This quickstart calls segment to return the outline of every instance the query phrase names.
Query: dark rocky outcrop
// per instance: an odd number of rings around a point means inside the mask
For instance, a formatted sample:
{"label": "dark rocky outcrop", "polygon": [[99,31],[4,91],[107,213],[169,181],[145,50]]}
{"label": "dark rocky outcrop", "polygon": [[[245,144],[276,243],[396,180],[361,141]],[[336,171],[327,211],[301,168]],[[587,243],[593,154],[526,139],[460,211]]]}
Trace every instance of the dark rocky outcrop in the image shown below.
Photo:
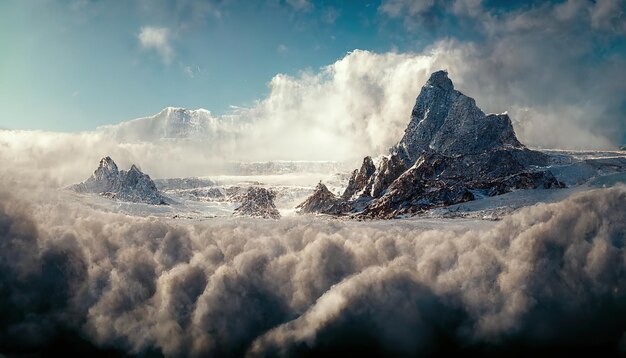
{"label": "dark rocky outcrop", "polygon": [[371,189],[371,179],[375,172],[376,168],[371,157],[367,155],[364,159],[360,170],[354,170],[346,188],[342,196],[345,200],[350,200],[356,195],[363,194],[367,195],[369,191],[368,189]]}
{"label": "dark rocky outcrop", "polygon": [[279,219],[281,216],[274,203],[275,194],[269,190],[261,187],[249,187],[245,193],[240,197],[241,205],[235,209],[233,215],[240,216],[247,216],[264,218],[269,219]]}
{"label": "dark rocky outcrop", "polygon": [[352,206],[344,199],[330,192],[326,186],[320,182],[317,186],[312,194],[302,203],[296,207],[298,213],[302,214],[307,213],[317,213],[333,215],[340,215],[352,211]]}
{"label": "dark rocky outcrop", "polygon": [[558,188],[565,187],[549,172],[539,168],[549,163],[549,157],[542,153],[528,149],[517,139],[508,114],[486,114],[479,109],[473,99],[456,90],[444,70],[433,73],[420,92],[412,112],[410,122],[400,142],[392,148],[389,155],[381,158],[377,169],[370,157],[365,158],[360,170],[355,170],[340,201],[337,197],[315,192],[315,206],[307,206],[311,212],[321,212],[314,209],[333,207],[325,213],[351,214],[357,217],[374,218],[392,218],[399,215],[412,214],[434,207],[450,205],[475,199],[475,193],[489,196],[498,195],[517,189],[546,188]]}
{"label": "dark rocky outcrop", "polygon": [[388,187],[408,169],[405,163],[396,152],[388,157],[383,157],[379,166],[373,178],[372,184],[371,195],[372,198],[379,198],[385,193]]}

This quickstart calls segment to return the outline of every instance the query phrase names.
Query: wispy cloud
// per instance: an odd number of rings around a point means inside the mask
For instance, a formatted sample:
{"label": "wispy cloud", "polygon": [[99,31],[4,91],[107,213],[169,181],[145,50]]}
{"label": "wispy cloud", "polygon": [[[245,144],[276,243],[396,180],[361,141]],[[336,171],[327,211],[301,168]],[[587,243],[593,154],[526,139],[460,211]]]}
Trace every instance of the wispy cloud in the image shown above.
{"label": "wispy cloud", "polygon": [[[420,2],[408,0],[383,0],[377,11],[390,21],[401,20],[406,27],[408,36],[422,37],[427,31],[439,39],[429,47],[448,56],[439,63],[448,69],[462,90],[475,97],[485,110],[498,112],[509,109],[514,121],[518,121],[517,133],[528,144],[545,147],[577,148],[581,147],[606,148],[622,141],[626,130],[623,120],[625,83],[622,77],[614,75],[624,73],[626,57],[616,44],[623,43],[623,35],[626,31],[626,2],[618,0],[606,0],[594,2],[573,0],[507,9],[479,0],[436,0]],[[460,39],[454,35],[460,30],[464,34]]]}
{"label": "wispy cloud", "polygon": [[185,75],[190,78],[195,78],[200,75],[204,72],[198,65],[186,65],[182,67],[182,69]]}
{"label": "wispy cloud", "polygon": [[291,6],[294,10],[299,11],[308,11],[313,9],[313,4],[308,0],[286,0],[286,3]]}
{"label": "wispy cloud", "polygon": [[168,28],[146,26],[141,28],[138,38],[141,48],[147,50],[155,50],[165,64],[170,64],[174,56],[174,51],[171,45],[171,35]]}
{"label": "wispy cloud", "polygon": [[287,46],[283,44],[279,44],[277,47],[277,52],[282,54],[288,52],[288,50],[289,50]]}
{"label": "wispy cloud", "polygon": [[331,25],[335,23],[338,18],[339,18],[340,14],[339,10],[336,9],[332,7],[329,7],[324,10],[322,20],[326,23]]}

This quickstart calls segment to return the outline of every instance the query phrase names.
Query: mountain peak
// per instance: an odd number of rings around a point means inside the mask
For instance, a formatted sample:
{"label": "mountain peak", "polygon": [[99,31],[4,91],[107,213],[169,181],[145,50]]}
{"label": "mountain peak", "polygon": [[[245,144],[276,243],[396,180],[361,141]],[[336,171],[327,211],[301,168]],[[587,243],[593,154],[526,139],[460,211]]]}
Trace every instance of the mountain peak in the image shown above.
{"label": "mountain peak", "polygon": [[447,90],[453,90],[454,88],[452,81],[448,77],[448,72],[444,70],[438,70],[440,71],[433,72],[430,77],[426,83],[426,86],[432,86],[441,88]]}
{"label": "mountain peak", "polygon": [[446,71],[437,71],[432,74],[418,96],[411,115],[411,120],[401,141],[394,149],[410,167],[423,153],[432,151],[447,156],[456,156],[474,154],[494,151],[503,148],[523,148],[522,144],[517,140],[510,118],[506,114],[496,115],[486,115],[476,104],[474,99],[454,89],[453,85]]}
{"label": "mountain peak", "polygon": [[170,106],[166,107],[157,114],[166,115],[177,113],[193,114],[196,113],[209,114],[210,116],[210,111],[206,109],[202,108],[195,109],[190,109],[182,107],[177,107]]}
{"label": "mountain peak", "polygon": [[85,193],[98,193],[105,196],[125,201],[138,202],[157,205],[165,203],[164,199],[149,176],[141,172],[139,168],[133,164],[128,171],[119,170],[113,159],[107,156],[100,160],[99,167],[95,170],[93,175],[84,182],[70,186],[72,190]]}
{"label": "mountain peak", "polygon": [[261,187],[249,187],[247,191],[243,196],[241,205],[237,208],[235,210],[233,214],[237,216],[248,216],[265,218],[278,219],[280,218],[280,214],[274,203],[275,194],[269,190]]}
{"label": "mountain peak", "polygon": [[119,171],[117,166],[111,157],[107,156],[101,159],[98,167],[94,172],[92,176],[96,179],[103,182],[109,182],[115,178],[119,175]]}
{"label": "mountain peak", "polygon": [[314,212],[335,215],[354,215],[365,218],[390,218],[405,214],[413,214],[430,208],[455,204],[475,199],[474,191],[490,196],[502,194],[516,189],[539,188],[559,188],[564,186],[548,171],[537,171],[534,167],[547,164],[547,157],[542,153],[529,150],[517,140],[510,118],[506,113],[486,115],[476,104],[475,100],[454,89],[446,71],[438,71],[433,73],[421,89],[412,112],[410,121],[401,140],[391,151],[391,156],[382,158],[376,167],[370,157],[365,157],[361,169],[353,171],[342,197],[337,197],[320,183],[312,195],[297,207],[300,213]]}
{"label": "mountain peak", "polygon": [[110,156],[106,156],[101,159],[98,168],[106,169],[108,171],[118,171],[118,168],[116,164]]}

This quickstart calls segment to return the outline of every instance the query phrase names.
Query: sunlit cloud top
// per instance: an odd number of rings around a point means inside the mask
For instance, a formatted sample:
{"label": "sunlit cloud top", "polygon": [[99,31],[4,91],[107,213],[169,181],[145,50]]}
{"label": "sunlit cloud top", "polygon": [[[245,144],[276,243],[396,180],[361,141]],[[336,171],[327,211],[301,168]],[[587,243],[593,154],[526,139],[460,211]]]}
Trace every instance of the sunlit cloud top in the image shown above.
{"label": "sunlit cloud top", "polygon": [[[517,2],[469,0],[396,0],[335,2],[307,0],[278,0],[259,2],[234,0],[128,1],[115,3],[83,0],[63,2],[9,0],[0,3],[0,77],[0,105],[4,109],[0,121],[1,128],[80,131],[156,113],[166,106],[208,109],[217,116],[230,113],[231,106],[253,109],[275,97],[276,75],[305,80],[307,75],[324,76],[325,66],[332,66],[356,49],[383,55],[387,53],[433,57],[433,69],[446,68],[457,85],[482,101],[485,111],[517,110],[517,130],[531,137],[561,125],[561,120],[569,120],[584,138],[597,138],[591,146],[615,145],[626,141],[626,3],[620,0],[587,1],[583,0]],[[375,63],[366,61],[374,79],[387,69],[377,68]],[[532,144],[551,146],[547,139],[529,139]],[[422,76],[409,89],[420,88]],[[401,119],[392,118],[393,132]],[[362,86],[376,87],[363,78]],[[405,93],[407,86],[396,90]]]}

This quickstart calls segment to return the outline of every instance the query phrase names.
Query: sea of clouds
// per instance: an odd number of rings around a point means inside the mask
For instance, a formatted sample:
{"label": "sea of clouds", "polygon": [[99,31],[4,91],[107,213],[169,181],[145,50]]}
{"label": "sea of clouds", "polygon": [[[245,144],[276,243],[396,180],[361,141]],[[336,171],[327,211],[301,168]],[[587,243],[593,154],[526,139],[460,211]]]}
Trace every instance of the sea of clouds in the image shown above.
{"label": "sea of clouds", "polygon": [[[457,88],[473,98],[485,112],[509,112],[521,142],[545,148],[610,149],[621,143],[624,133],[625,61],[619,53],[599,53],[598,48],[625,34],[623,3],[615,0],[547,3],[503,14],[485,10],[481,1],[415,1],[390,0],[382,2],[380,13],[404,20],[408,29],[429,21],[442,9],[478,26],[483,41],[440,38],[416,53],[353,51],[324,68],[291,75],[279,74],[270,80],[268,95],[249,108],[240,108],[220,118],[233,134],[206,141],[123,141],[103,131],[72,133],[0,130],[0,355],[82,355],[249,356],[358,354],[383,356],[458,353],[476,353],[498,355],[567,352],[617,355],[626,351],[626,187],[592,190],[558,203],[529,206],[495,223],[441,225],[432,230],[408,221],[347,222],[311,217],[284,218],[278,221],[235,218],[189,221],[130,216],[98,210],[57,188],[86,179],[104,155],[112,156],[123,169],[135,163],[154,178],[212,175],[228,160],[354,160],[383,153],[401,138],[419,90],[433,70],[446,69]],[[426,24],[436,30],[437,21]]]}
{"label": "sea of clouds", "polygon": [[287,218],[276,221],[239,218],[198,221],[176,221],[103,212],[81,203],[64,191],[43,189],[27,179],[19,183],[3,181],[0,191],[0,353],[9,355],[33,353],[46,354],[77,352],[178,356],[259,356],[323,354],[350,352],[366,355],[406,355],[460,352],[504,353],[588,349],[618,354],[626,339],[626,186],[590,191],[555,204],[541,204],[521,210],[497,223],[424,228],[407,221],[373,222],[347,222],[310,217]]}

